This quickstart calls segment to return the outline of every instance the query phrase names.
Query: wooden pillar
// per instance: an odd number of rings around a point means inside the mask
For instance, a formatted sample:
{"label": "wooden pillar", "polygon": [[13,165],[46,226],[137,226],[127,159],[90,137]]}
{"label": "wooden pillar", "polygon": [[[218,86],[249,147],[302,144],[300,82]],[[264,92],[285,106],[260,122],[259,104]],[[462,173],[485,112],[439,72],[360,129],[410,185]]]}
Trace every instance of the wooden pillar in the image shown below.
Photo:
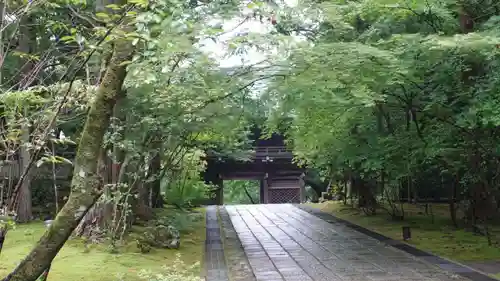
{"label": "wooden pillar", "polygon": [[306,198],[305,183],[304,179],[303,179],[305,175],[306,174],[302,173],[299,179],[300,193],[300,203],[305,203]]}
{"label": "wooden pillar", "polygon": [[263,202],[264,204],[268,204],[269,202],[269,176],[266,172],[266,174],[262,182],[263,182]]}
{"label": "wooden pillar", "polygon": [[215,205],[223,205],[223,179],[219,176],[221,175],[217,175],[217,177],[213,182],[217,187],[214,193],[215,198],[214,199],[213,201]]}
{"label": "wooden pillar", "polygon": [[223,184],[223,180],[221,179],[218,184],[218,191],[216,197],[217,195],[217,205],[222,205],[224,204],[224,200]]}
{"label": "wooden pillar", "polygon": [[261,179],[260,181],[260,185],[259,194],[260,198],[259,202],[262,204],[265,203],[264,195],[265,189],[265,182],[264,184],[265,179]]}

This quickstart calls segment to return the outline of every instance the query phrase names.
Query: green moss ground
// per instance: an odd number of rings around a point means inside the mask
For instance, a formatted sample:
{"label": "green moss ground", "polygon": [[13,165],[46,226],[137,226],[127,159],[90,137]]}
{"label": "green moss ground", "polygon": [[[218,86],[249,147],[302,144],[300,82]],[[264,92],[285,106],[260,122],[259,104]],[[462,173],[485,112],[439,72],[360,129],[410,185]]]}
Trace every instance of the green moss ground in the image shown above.
{"label": "green moss ground", "polygon": [[[137,273],[143,269],[161,273],[164,266],[171,264],[176,258],[177,253],[181,253],[181,258],[187,266],[200,262],[200,267],[191,270],[193,274],[199,275],[204,253],[205,229],[205,219],[197,220],[189,229],[183,231],[181,239],[181,248],[177,250],[165,250],[155,249],[147,254],[141,254],[137,249],[133,240],[121,248],[119,254],[112,254],[107,251],[106,245],[93,245],[86,250],[81,239],[73,239],[67,242],[54,260],[49,277],[50,281],[72,281],[87,280],[112,281],[122,280],[127,281],[138,280]],[[5,277],[15,266],[30,250],[44,232],[44,227],[42,223],[32,223],[24,225],[19,225],[16,229],[9,232],[0,257],[0,277]],[[204,213],[204,208],[196,211]]]}

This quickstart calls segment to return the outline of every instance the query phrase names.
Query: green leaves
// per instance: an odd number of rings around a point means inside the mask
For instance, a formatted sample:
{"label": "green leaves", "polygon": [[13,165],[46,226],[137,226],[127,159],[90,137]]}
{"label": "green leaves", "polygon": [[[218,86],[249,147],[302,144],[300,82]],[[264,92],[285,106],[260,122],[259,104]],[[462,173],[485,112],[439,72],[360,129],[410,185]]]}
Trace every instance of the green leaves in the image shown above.
{"label": "green leaves", "polygon": [[438,1],[365,0],[356,2],[334,1],[324,2],[320,5],[325,17],[317,17],[321,32],[316,33],[314,43],[297,45],[286,60],[292,74],[282,82],[275,82],[268,90],[267,96],[272,107],[268,127],[275,128],[287,120],[286,134],[293,143],[298,162],[326,171],[332,168],[362,174],[367,178],[378,177],[382,168],[392,179],[400,179],[417,174],[445,163],[455,170],[467,169],[471,147],[478,149],[489,159],[494,159],[499,136],[486,133],[499,125],[500,69],[499,34],[491,23],[497,21],[497,16],[487,15],[485,20],[477,24],[477,32],[459,35],[459,20],[449,3]]}
{"label": "green leaves", "polygon": [[135,4],[141,7],[146,7],[148,5],[148,1],[146,0],[128,0],[127,2],[131,4]]}

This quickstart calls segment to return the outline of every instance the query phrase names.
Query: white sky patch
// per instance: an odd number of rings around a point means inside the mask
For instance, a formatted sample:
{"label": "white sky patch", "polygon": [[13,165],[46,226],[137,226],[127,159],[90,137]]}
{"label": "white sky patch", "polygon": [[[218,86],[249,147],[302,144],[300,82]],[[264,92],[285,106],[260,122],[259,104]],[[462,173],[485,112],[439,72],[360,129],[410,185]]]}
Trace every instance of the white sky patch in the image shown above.
{"label": "white sky patch", "polygon": [[[262,34],[266,34],[273,30],[274,26],[265,18],[261,21],[252,17],[253,11],[248,8],[243,8],[243,15],[247,15],[247,18],[243,17],[234,18],[223,22],[222,27],[225,33],[217,38],[216,42],[210,39],[207,39],[200,41],[200,49],[209,54],[215,59],[219,61],[219,67],[226,68],[235,67],[245,65],[250,65],[258,63],[266,59],[272,53],[265,53],[251,48],[246,50],[246,53],[237,55],[228,56],[229,46],[229,41],[230,41],[240,35],[251,33]],[[277,5],[285,5],[289,7],[296,7],[298,4],[298,0],[281,0],[285,3],[280,3]]]}
{"label": "white sky patch", "polygon": [[[215,20],[208,24],[215,25],[222,23],[221,27],[223,34],[218,36],[216,40],[208,39],[200,40],[199,47],[202,51],[207,53],[212,58],[219,63],[219,67],[229,69],[244,66],[256,65],[258,64],[262,66],[269,65],[269,63],[265,61],[274,57],[281,51],[277,48],[271,48],[266,51],[258,50],[254,47],[246,48],[244,52],[234,55],[230,55],[230,42],[240,36],[251,35],[264,35],[269,33],[275,29],[269,18],[265,17],[261,18],[253,16],[253,10],[247,7],[243,9],[241,16],[229,20],[221,21]],[[254,83],[250,88],[250,98],[258,99],[266,90],[269,82],[269,79],[262,79]],[[281,7],[286,6],[291,9],[298,6],[298,0],[281,0],[283,3],[276,3]],[[299,41],[306,40],[300,36],[292,36],[290,42],[284,43],[293,45]],[[278,12],[279,7],[268,7],[262,7],[267,10],[273,10]],[[265,71],[258,74],[260,76],[266,76]]]}
{"label": "white sky patch", "polygon": [[[224,68],[252,64],[256,63],[265,59],[267,55],[252,49],[248,49],[246,54],[227,56],[229,49],[229,41],[242,34],[253,33],[266,34],[271,30],[272,26],[269,22],[265,21],[262,24],[259,20],[238,18],[227,21],[223,23],[223,29],[226,33],[218,37],[216,42],[210,39],[206,39],[200,42],[201,50],[208,53],[215,59],[219,61],[219,65]],[[245,23],[241,23],[244,19]]]}

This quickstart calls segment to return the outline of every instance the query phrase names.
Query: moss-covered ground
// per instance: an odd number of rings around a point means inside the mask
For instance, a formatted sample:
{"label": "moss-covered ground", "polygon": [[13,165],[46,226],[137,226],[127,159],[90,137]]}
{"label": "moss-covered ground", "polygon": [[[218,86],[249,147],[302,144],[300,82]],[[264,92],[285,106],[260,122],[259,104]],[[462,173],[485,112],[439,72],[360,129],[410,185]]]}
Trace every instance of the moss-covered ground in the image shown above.
{"label": "moss-covered ground", "polygon": [[[197,209],[195,214],[182,212],[169,208],[161,211],[158,215],[168,218],[180,227],[181,233],[181,245],[180,250],[154,249],[149,253],[143,254],[137,249],[135,241],[128,239],[123,245],[118,248],[118,253],[110,253],[106,243],[93,245],[85,248],[83,239],[76,238],[70,239],[61,250],[53,262],[49,277],[50,281],[75,281],[86,280],[112,281],[122,280],[127,281],[138,280],[138,274],[142,269],[160,273],[165,270],[164,266],[172,265],[175,261],[178,253],[186,268],[185,270],[195,275],[199,275],[204,252],[205,230],[204,209]],[[29,224],[19,225],[9,232],[0,257],[0,277],[5,277],[16,265],[30,250],[45,230],[42,222],[34,222]],[[141,232],[141,227],[134,227],[133,232]],[[188,268],[195,263],[200,263],[193,268]]]}

